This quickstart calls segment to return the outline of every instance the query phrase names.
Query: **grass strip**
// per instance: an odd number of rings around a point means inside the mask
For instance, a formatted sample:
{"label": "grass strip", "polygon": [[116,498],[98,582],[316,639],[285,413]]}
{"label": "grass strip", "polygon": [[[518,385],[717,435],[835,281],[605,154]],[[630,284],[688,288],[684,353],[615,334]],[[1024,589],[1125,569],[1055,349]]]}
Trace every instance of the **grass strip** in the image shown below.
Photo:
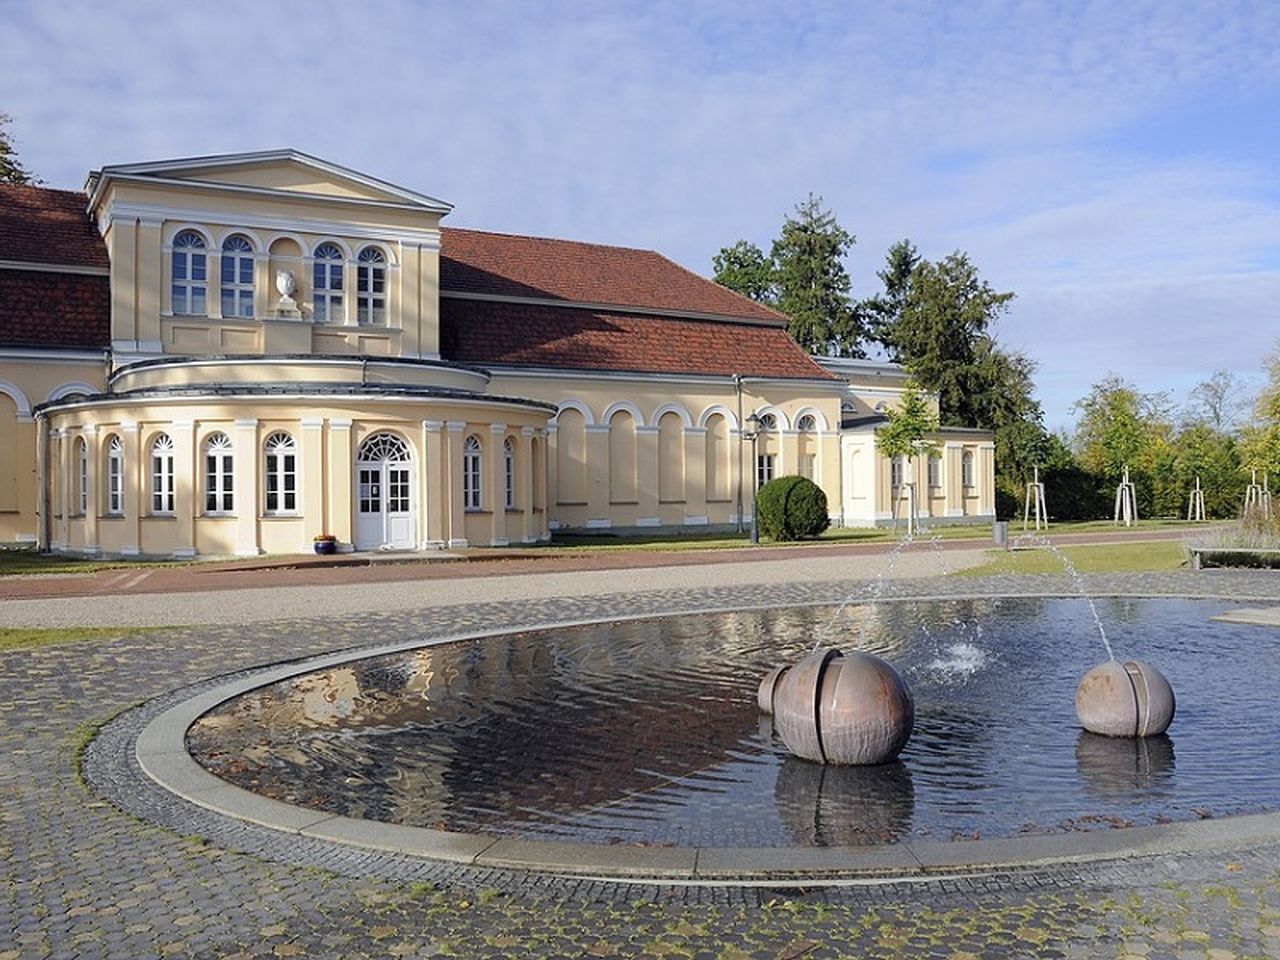
{"label": "grass strip", "polygon": [[[1188,565],[1188,555],[1181,541],[1156,541],[1070,546],[1058,548],[1081,574],[1095,573],[1158,572],[1178,569]],[[1060,558],[1048,549],[1031,548],[1008,551],[991,551],[989,563],[955,572],[960,576],[1059,574],[1068,572]]]}

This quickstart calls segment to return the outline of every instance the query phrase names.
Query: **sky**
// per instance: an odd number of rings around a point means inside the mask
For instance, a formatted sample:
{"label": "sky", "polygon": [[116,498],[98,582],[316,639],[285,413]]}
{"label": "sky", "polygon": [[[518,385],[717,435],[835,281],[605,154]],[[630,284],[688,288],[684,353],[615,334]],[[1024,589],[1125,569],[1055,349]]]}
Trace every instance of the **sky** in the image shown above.
{"label": "sky", "polygon": [[694,2],[312,2],[220,0],[202,4],[61,0],[0,0],[0,103],[24,165],[51,186],[80,188],[88,171],[109,164],[291,146],[455,204],[446,224],[656,249],[705,276],[718,249],[745,238],[767,248],[786,215],[813,191],[858,240],[847,259],[856,297],[873,294],[888,246],[905,236],[931,260],[964,249],[993,286],[1017,296],[994,330],[1000,343],[1038,361],[1037,388],[1051,429],[1073,426],[1072,404],[1110,373],[1178,402],[1217,369],[1260,381],[1262,359],[1280,339],[1280,3],[1182,0],[1114,2]]}

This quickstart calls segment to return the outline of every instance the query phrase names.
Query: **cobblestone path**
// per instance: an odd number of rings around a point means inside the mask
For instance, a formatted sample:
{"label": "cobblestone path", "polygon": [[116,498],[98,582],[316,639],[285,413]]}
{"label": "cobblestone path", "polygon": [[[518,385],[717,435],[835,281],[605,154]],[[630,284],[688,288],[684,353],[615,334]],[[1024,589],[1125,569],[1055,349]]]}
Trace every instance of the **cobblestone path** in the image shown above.
{"label": "cobblestone path", "polygon": [[[86,747],[98,726],[130,707],[229,672],[324,651],[484,627],[761,602],[759,587],[684,590],[531,600],[523,604],[466,604],[412,612],[167,630],[0,654],[0,960],[34,957],[685,957],[723,960],[848,957],[1106,957],[1233,958],[1280,956],[1280,848],[1258,848],[1128,859],[1104,864],[906,883],[797,888],[618,885],[424,864],[309,846],[305,842],[201,814],[153,791],[126,771],[129,712]],[[1280,579],[1265,573],[1209,571],[1090,579],[1090,592],[1198,595],[1280,600]],[[1061,578],[954,578],[889,582],[885,592],[896,596],[1072,593]],[[850,583],[780,584],[769,592],[771,602],[835,601],[850,591]]]}

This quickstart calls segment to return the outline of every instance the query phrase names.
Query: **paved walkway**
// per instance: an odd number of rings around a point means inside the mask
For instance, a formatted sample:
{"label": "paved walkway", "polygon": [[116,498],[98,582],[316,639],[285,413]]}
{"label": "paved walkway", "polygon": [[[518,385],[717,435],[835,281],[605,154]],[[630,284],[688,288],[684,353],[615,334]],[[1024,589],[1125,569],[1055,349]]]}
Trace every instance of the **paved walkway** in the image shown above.
{"label": "paved walkway", "polygon": [[[1081,867],[956,877],[920,884],[773,889],[609,884],[454,868],[358,854],[340,855],[174,804],[132,775],[128,749],[130,724],[145,711],[127,713],[94,741],[85,758],[86,785],[78,773],[79,754],[95,726],[119,711],[241,669],[336,648],[476,628],[713,605],[825,601],[874,591],[870,566],[801,555],[746,564],[722,563],[643,570],[300,586],[285,589],[0,602],[0,622],[118,623],[128,619],[197,624],[99,641],[0,654],[0,960],[24,957],[217,957],[640,956],[733,960],[814,957],[1128,957],[1213,958],[1280,956],[1280,850],[1265,847],[1141,858]],[[1259,572],[1209,571],[1088,579],[1097,592],[1212,595],[1280,602],[1280,576]],[[1073,592],[1064,578],[922,578],[907,556],[880,589],[894,595]]]}

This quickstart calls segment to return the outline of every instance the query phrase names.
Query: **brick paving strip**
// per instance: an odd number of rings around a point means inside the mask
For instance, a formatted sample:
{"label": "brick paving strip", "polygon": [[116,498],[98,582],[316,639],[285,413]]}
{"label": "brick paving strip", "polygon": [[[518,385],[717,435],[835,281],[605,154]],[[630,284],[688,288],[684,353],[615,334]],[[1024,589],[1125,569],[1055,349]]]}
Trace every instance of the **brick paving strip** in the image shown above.
{"label": "brick paving strip", "polygon": [[[867,591],[869,572],[854,559],[825,565],[825,578],[803,558],[742,563],[682,567],[674,587],[661,580],[662,571],[560,575],[469,578],[470,590],[430,606],[443,582],[418,582],[418,606],[376,603],[400,584],[373,583],[329,591],[350,596],[346,612],[310,609],[313,619],[257,619],[273,594],[280,608],[293,609],[287,591],[246,591],[254,600],[219,593],[223,615],[201,625],[123,636],[112,642],[44,647],[0,654],[0,960],[23,957],[280,956],[678,956],[732,960],[751,957],[1039,956],[1280,957],[1280,848],[1236,836],[1211,849],[900,883],[818,887],[617,883],[439,863],[290,836],[200,810],[153,785],[137,768],[131,743],[148,716],[228,674],[339,649],[522,624],[762,602],[828,602],[842,593]],[[1209,571],[1085,578],[1091,593],[1213,596],[1264,603],[1280,601],[1280,578],[1261,572]],[[926,578],[908,565],[884,586],[888,595],[1071,595],[1073,587],[1061,577]],[[49,611],[63,617],[68,604],[88,610],[79,622],[115,622],[115,597],[49,601]],[[87,787],[78,779],[76,757],[90,727],[123,710],[86,751]],[[159,596],[177,617],[198,594]],[[0,603],[0,612],[38,602]],[[119,598],[136,606],[155,595]]]}

